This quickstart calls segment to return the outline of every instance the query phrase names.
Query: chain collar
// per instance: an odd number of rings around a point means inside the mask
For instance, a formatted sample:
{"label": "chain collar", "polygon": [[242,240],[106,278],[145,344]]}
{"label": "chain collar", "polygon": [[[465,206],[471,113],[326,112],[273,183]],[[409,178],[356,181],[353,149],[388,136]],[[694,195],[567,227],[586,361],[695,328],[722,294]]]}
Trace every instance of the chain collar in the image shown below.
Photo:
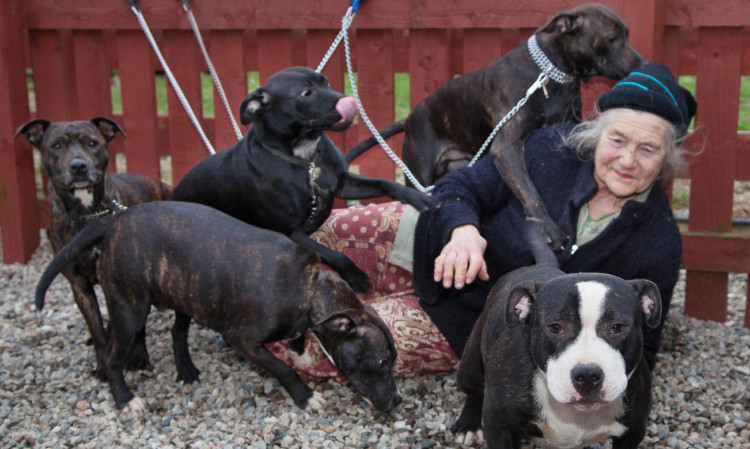
{"label": "chain collar", "polygon": [[317,149],[314,154],[312,160],[308,160],[288,154],[275,148],[268,146],[258,142],[260,146],[275,155],[295,165],[307,168],[308,172],[308,180],[311,190],[311,209],[305,221],[305,226],[311,224],[314,220],[319,212],[320,204],[318,192],[320,188],[316,182],[321,173],[321,168],[316,166],[315,162],[319,153]]}
{"label": "chain collar", "polygon": [[98,218],[102,216],[111,214],[113,215],[127,210],[127,207],[121,204],[118,200],[113,198],[111,201],[111,206],[107,207],[100,211],[90,214],[83,216],[84,219],[93,219]]}
{"label": "chain collar", "polygon": [[575,77],[561,70],[554,65],[539,47],[534,34],[528,39],[527,44],[528,50],[532,58],[542,72],[549,71],[549,78],[561,84],[565,84],[573,81]]}

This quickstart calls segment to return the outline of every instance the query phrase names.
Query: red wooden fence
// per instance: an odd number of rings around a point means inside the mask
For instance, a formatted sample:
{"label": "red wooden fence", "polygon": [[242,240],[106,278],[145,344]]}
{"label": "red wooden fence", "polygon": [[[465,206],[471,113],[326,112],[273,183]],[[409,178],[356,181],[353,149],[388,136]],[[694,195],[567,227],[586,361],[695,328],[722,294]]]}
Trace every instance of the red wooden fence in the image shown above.
{"label": "red wooden fence", "polygon": [[[154,76],[159,64],[125,1],[119,0],[3,0],[0,5],[0,220],[4,262],[26,262],[39,243],[39,229],[48,223],[49,206],[36,188],[32,149],[24,139],[12,140],[16,127],[34,117],[55,121],[85,119],[100,115],[111,116],[123,126],[129,137],[112,142],[112,152],[126,155],[127,171],[160,177],[159,158],[170,154],[174,182],[208,154],[170,87],[168,97],[168,115],[157,115]],[[750,41],[750,3],[746,0],[612,0],[602,2],[618,12],[629,25],[634,46],[649,59],[663,62],[679,75],[696,75],[698,107],[696,139],[705,143],[705,151],[691,163],[690,219],[684,233],[683,267],[688,270],[686,312],[706,319],[726,320],[727,273],[750,273],[750,239],[732,225],[733,181],[750,179],[750,136],[737,132],[740,76],[750,74],[750,52],[742,52]],[[360,94],[370,118],[379,128],[394,121],[394,73],[410,74],[410,101],[413,105],[452,76],[476,69],[513,48],[560,9],[576,5],[581,1],[518,0],[431,0],[427,1],[364,0],[350,31]],[[348,0],[192,0],[192,7],[234,110],[247,93],[247,72],[258,71],[262,82],[278,70],[291,65],[317,66],[339,29]],[[166,58],[196,112],[201,115],[200,73],[205,67],[179,0],[140,0],[140,6]],[[216,95],[215,118],[201,117],[202,124],[217,149],[227,148],[236,138]],[[394,178],[394,165],[381,151],[372,151],[357,160],[361,174]],[[345,68],[342,47],[324,69],[334,87],[343,90]],[[331,135],[343,151],[368,136],[367,129],[359,123],[346,132]],[[112,112],[110,71],[119,70],[123,113]],[[597,79],[584,88],[584,105],[589,107],[608,84]],[[36,110],[30,111],[26,68],[31,69]],[[392,145],[397,150],[401,142],[395,138]],[[750,327],[750,310],[744,322]]]}

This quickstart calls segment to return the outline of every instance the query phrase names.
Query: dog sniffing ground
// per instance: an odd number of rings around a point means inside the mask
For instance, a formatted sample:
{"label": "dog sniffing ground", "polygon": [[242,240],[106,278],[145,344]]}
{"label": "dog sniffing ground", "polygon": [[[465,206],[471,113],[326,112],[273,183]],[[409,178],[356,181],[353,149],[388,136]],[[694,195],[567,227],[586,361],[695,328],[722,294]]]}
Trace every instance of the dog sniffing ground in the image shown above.
{"label": "dog sniffing ground", "polygon": [[[106,384],[88,375],[94,364],[92,346],[85,345],[89,333],[74,302],[67,282],[61,276],[51,285],[43,313],[34,311],[33,290],[52,253],[46,238],[28,265],[0,265],[0,447],[220,448],[329,448],[418,449],[456,447],[453,435],[446,432],[459,415],[464,398],[455,388],[455,373],[398,380],[405,401],[388,415],[374,411],[349,389],[331,381],[313,386],[328,400],[324,413],[308,413],[297,409],[275,379],[250,369],[232,350],[214,345],[217,333],[195,326],[191,327],[190,342],[195,364],[202,372],[201,383],[185,386],[177,382],[171,347],[172,312],[155,311],[149,316],[147,343],[155,370],[126,374],[129,384],[146,399],[148,411],[144,420],[120,418]],[[641,447],[750,449],[750,330],[743,327],[746,299],[746,275],[730,276],[728,323],[706,322],[683,316],[684,282],[678,284],[654,375],[654,399],[647,435]]]}

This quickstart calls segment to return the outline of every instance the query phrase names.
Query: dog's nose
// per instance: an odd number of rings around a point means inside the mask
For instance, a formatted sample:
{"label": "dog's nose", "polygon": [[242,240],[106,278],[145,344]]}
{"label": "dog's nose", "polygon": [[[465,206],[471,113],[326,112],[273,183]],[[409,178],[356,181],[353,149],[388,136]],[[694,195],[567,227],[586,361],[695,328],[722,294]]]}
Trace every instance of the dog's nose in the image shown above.
{"label": "dog's nose", "polygon": [[85,161],[81,159],[73,159],[69,164],[69,168],[72,174],[77,175],[82,175],[86,174],[87,170],[87,165]]}
{"label": "dog's nose", "polygon": [[575,366],[571,373],[573,383],[577,391],[584,396],[597,392],[601,388],[604,378],[604,374],[600,366],[596,364],[582,364]]}

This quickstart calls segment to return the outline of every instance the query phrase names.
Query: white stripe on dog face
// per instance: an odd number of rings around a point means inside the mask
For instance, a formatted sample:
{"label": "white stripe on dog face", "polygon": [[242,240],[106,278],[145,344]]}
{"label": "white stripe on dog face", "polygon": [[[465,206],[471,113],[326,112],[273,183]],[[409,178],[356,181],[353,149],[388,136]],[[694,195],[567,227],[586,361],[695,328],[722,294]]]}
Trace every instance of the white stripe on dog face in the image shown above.
{"label": "white stripe on dog face", "polygon": [[547,371],[547,381],[549,390],[554,399],[565,404],[582,399],[572,382],[571,372],[579,364],[598,364],[604,373],[604,382],[601,392],[601,400],[609,402],[616,399],[624,392],[627,385],[628,378],[625,372],[625,363],[621,353],[597,334],[597,325],[603,313],[609,287],[599,282],[588,281],[577,284],[580,301],[579,306],[579,313],[581,329],[574,342],[556,357],[548,362]]}

